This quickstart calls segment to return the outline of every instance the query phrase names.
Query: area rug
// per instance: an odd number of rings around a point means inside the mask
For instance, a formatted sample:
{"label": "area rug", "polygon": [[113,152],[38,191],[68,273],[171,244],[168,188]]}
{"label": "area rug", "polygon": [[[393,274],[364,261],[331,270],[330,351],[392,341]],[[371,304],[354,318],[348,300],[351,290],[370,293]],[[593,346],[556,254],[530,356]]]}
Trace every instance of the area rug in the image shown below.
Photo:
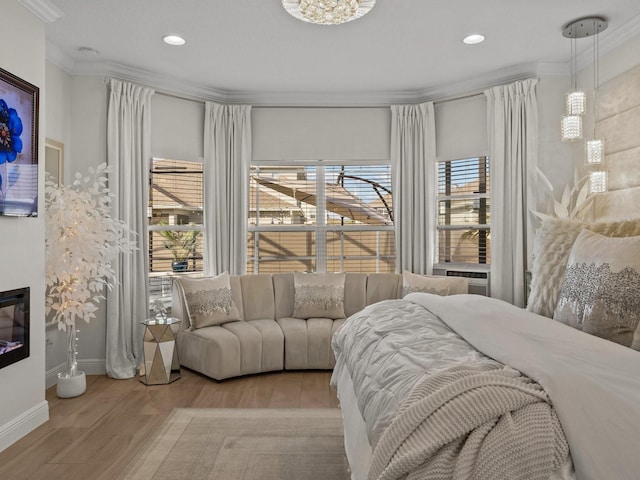
{"label": "area rug", "polygon": [[341,415],[339,409],[175,409],[165,421],[152,441],[139,452],[119,478],[141,480],[145,479],[250,480],[344,480],[349,479],[348,466],[343,445],[343,432]]}

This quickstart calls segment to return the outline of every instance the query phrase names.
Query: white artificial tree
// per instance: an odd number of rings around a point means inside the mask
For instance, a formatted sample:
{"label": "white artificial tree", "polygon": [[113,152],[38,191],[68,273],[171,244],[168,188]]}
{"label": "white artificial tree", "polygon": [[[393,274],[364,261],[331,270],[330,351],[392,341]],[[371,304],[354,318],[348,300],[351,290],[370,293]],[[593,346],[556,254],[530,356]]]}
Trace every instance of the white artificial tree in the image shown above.
{"label": "white artificial tree", "polygon": [[45,249],[46,253],[46,282],[47,288],[46,313],[54,312],[53,318],[59,329],[67,332],[68,344],[66,371],[59,374],[59,379],[69,379],[82,375],[84,383],[84,374],[77,369],[76,350],[76,322],[79,318],[89,323],[94,318],[97,306],[104,297],[105,288],[111,288],[115,280],[115,263],[120,253],[128,254],[135,250],[135,235],[126,224],[110,215],[112,194],[107,187],[109,167],[104,163],[95,168],[89,168],[89,176],[76,173],[73,184],[69,186],[59,185],[49,180],[45,183],[46,217]]}

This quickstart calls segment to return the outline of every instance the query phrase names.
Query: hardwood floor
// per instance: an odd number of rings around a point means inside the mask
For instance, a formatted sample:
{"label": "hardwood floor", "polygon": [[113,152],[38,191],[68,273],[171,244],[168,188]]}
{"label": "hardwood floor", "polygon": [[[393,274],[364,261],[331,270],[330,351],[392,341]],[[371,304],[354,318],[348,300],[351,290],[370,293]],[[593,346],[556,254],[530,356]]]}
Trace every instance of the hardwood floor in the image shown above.
{"label": "hardwood floor", "polygon": [[336,395],[329,385],[330,371],[280,372],[243,377],[217,382],[183,368],[181,379],[169,385],[146,386],[137,379],[114,380],[104,376],[87,376],[87,393],[74,399],[58,399],[54,387],[46,391],[46,398],[49,403],[50,420],[12,446],[0,453],[0,478],[15,480],[57,479],[72,480],[111,480],[116,478],[174,408],[333,408],[338,406]]}

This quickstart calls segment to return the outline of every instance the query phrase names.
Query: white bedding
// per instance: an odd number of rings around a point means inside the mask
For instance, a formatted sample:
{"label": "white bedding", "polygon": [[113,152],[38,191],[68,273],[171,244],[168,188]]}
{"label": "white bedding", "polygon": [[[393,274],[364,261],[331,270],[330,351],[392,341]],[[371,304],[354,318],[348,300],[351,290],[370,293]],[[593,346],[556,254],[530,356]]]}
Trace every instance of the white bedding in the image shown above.
{"label": "white bedding", "polygon": [[478,362],[486,358],[435,316],[416,303],[400,300],[388,300],[366,308],[352,317],[350,328],[343,328],[334,336],[333,345],[336,356],[335,376],[344,368],[348,370],[354,385],[360,410],[365,421],[370,444],[375,447],[379,438],[391,421],[393,416],[415,385],[425,377],[445,370],[461,363]]}
{"label": "white bedding", "polygon": [[[579,480],[637,478],[640,467],[640,353],[580,332],[546,318],[535,315],[497,300],[472,295],[443,297],[426,294],[411,294],[403,301],[384,302],[360,312],[366,317],[350,324],[350,319],[334,339],[337,361],[334,379],[344,375],[343,369],[347,369],[352,380],[362,416],[367,424],[370,443],[374,444],[400,402],[415,381],[431,373],[430,364],[440,369],[462,358],[483,358],[478,352],[465,352],[465,343],[457,335],[486,355],[519,370],[542,385],[550,396],[564,429],[571,448]],[[358,374],[343,348],[355,342],[365,347],[359,355],[365,365],[371,362],[373,351],[377,348],[387,352],[383,360],[377,359],[366,373]],[[447,340],[424,360],[419,354],[420,345],[429,339],[429,330],[444,334]],[[419,311],[424,321],[412,326],[404,315],[393,315],[390,303],[395,303],[411,318]],[[378,320],[373,312],[379,309],[391,308]],[[440,324],[428,314],[427,309],[438,316],[448,327]]]}

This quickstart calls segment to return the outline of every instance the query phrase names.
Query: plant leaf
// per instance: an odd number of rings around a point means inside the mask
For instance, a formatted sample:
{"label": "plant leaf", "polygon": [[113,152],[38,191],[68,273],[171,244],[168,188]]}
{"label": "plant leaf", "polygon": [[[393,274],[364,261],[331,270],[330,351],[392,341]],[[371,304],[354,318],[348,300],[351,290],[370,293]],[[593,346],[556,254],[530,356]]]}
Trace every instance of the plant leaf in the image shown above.
{"label": "plant leaf", "polygon": [[569,212],[566,206],[559,202],[555,201],[554,202],[554,210],[558,218],[568,218],[569,216]]}
{"label": "plant leaf", "polygon": [[546,186],[549,191],[549,192],[553,192],[553,187],[551,183],[548,179],[540,169],[539,167],[535,167],[538,175]]}
{"label": "plant leaf", "polygon": [[564,189],[563,194],[561,200],[562,205],[564,206],[567,211],[567,215],[568,214],[568,210],[570,206],[571,196],[571,188],[567,184]]}

